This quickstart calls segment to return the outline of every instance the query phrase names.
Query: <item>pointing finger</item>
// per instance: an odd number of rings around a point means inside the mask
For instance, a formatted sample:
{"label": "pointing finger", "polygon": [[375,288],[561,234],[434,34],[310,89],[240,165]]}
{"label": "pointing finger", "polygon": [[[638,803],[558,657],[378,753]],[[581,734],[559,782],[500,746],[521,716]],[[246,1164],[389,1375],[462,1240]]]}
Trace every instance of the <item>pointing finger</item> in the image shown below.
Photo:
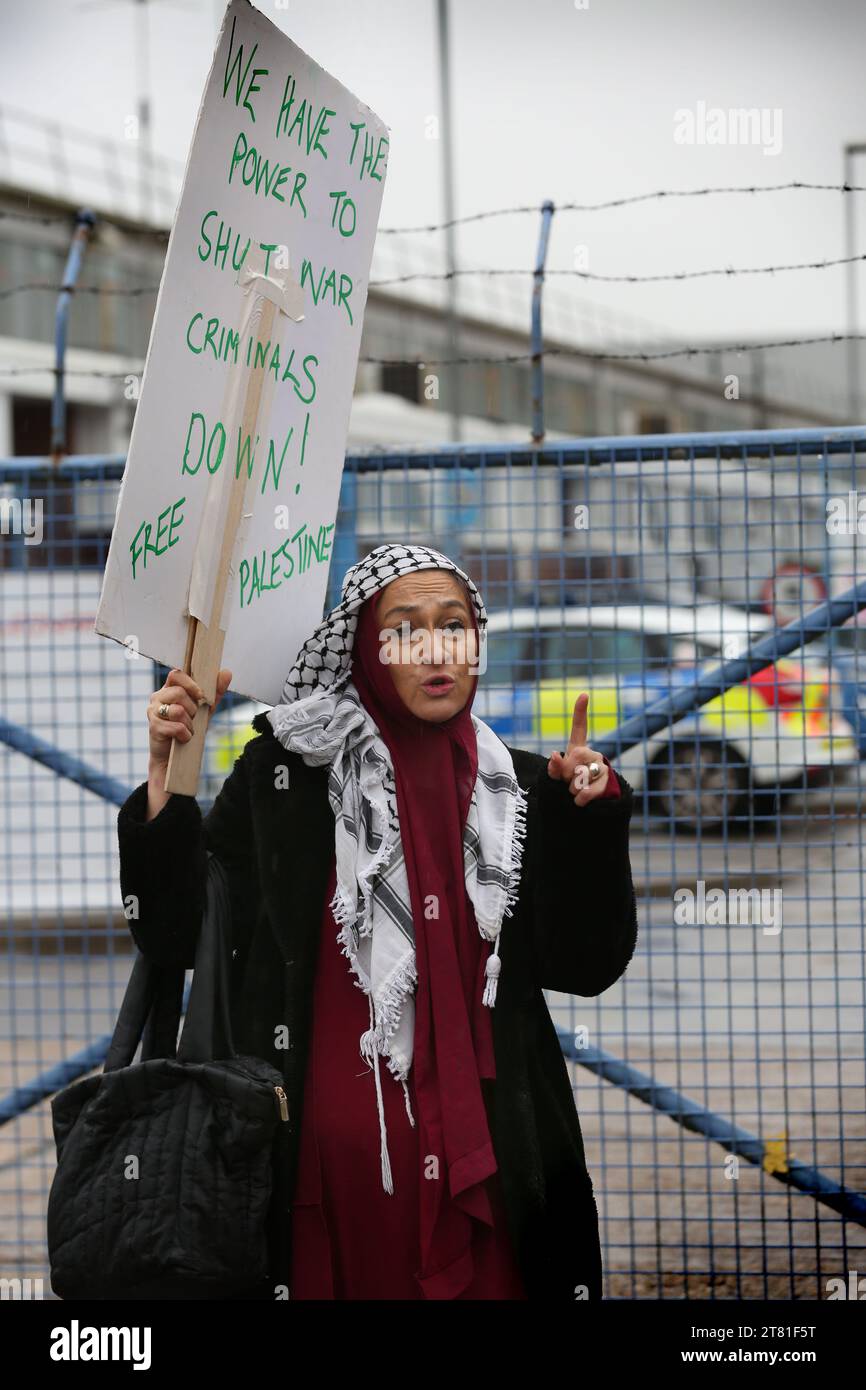
{"label": "pointing finger", "polygon": [[579,695],[574,707],[573,720],[569,743],[569,748],[586,745],[587,737],[587,712],[589,697],[588,693],[584,692]]}

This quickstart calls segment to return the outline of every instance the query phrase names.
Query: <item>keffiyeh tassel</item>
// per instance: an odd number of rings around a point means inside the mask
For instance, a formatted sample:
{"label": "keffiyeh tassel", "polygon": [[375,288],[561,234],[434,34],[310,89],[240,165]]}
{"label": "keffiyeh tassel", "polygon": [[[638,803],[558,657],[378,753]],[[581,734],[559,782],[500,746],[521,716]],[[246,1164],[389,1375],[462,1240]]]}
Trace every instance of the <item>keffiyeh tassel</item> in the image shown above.
{"label": "keffiyeh tassel", "polygon": [[[377,1045],[372,996],[369,996],[371,1027],[360,1039],[360,1047],[361,1057],[374,1069],[380,1130],[380,1147],[382,1179],[384,1191],[393,1195],[393,1180],[387,1144],[387,1135],[379,1065],[380,1051]],[[410,1124],[414,1129],[415,1121],[412,1113],[408,1088],[405,1079],[399,1078],[403,1087],[406,1109]]]}

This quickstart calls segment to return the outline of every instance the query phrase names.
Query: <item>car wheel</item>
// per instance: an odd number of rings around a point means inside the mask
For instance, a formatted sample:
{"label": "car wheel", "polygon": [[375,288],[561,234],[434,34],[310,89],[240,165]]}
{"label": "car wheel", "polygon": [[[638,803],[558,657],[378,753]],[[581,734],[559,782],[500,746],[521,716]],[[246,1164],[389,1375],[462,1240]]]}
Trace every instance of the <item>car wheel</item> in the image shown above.
{"label": "car wheel", "polygon": [[772,786],[753,789],[752,802],[757,828],[762,824],[774,827],[783,811],[784,806],[791,798],[797,790],[803,791],[799,783],[792,786]]}
{"label": "car wheel", "polygon": [[736,819],[747,814],[749,806],[750,777],[748,764],[733,746],[713,741],[697,739],[693,741],[683,739],[675,741],[656,756],[652,766],[650,804],[653,814],[663,816],[673,827],[695,833],[717,833]]}

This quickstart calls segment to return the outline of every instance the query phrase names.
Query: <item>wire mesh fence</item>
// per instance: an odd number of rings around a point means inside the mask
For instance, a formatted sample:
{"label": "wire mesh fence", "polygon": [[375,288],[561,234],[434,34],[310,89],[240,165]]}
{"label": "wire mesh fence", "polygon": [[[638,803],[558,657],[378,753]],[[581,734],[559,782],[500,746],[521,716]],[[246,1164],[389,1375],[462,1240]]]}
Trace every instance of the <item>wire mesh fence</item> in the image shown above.
{"label": "wire mesh fence", "polygon": [[[828,1282],[866,1261],[863,856],[860,773],[866,748],[866,575],[864,571],[866,429],[577,440],[536,450],[514,447],[355,455],[346,461],[328,603],[350,564],[384,539],[430,543],[455,558],[477,580],[491,616],[486,664],[473,709],[511,745],[546,752],[566,745],[576,695],[589,691],[589,743],[607,754],[636,790],[631,844],[641,937],[626,976],[599,998],[547,995],[573,1082],[601,1219],[607,1298],[827,1298]],[[62,1085],[97,1066],[131,967],[131,943],[118,888],[115,823],[118,802],[147,775],[146,701],[163,673],[134,649],[98,640],[92,627],[124,460],[71,458],[52,471],[39,459],[0,463],[0,891],[2,895],[0,1161],[0,1275],[47,1279],[43,1218],[54,1158],[48,1098]],[[239,696],[224,703],[209,729],[200,800],[213,798],[263,708]],[[574,883],[573,930],[580,931],[581,884]]]}

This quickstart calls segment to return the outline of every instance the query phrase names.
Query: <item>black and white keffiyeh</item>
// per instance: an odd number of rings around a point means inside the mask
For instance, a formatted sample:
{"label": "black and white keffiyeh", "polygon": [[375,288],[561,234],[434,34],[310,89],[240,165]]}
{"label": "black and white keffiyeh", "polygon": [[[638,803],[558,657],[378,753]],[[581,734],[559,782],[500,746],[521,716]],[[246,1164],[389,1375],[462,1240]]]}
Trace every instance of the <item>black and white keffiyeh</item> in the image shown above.
{"label": "black and white keffiyeh", "polygon": [[[329,765],[328,792],[335,819],[337,886],[331,906],[339,929],[338,942],[370,1004],[370,1028],[360,1038],[361,1055],[375,1068],[382,1146],[382,1177],[386,1191],[393,1191],[386,1144],[378,1058],[384,1057],[393,1076],[402,1082],[410,1121],[414,1124],[406,1081],[412,1062],[414,1027],[414,992],[417,982],[413,912],[401,844],[392,758],[350,678],[352,648],[360,610],[367,599],[406,572],[429,569],[446,569],[463,581],[472,602],[483,642],[488,616],[474,582],[450,559],[426,546],[389,544],[377,547],[345,574],[339,603],[321,622],[303,646],[287,678],[281,700],[268,714],[277,740],[288,750],[299,753],[308,765]],[[480,718],[471,715],[477,743],[478,769],[463,836],[465,883],[481,935],[495,945],[487,963],[484,1004],[494,1007],[499,969],[499,936],[504,916],[509,916],[517,897],[526,827],[526,801],[506,746]]]}

